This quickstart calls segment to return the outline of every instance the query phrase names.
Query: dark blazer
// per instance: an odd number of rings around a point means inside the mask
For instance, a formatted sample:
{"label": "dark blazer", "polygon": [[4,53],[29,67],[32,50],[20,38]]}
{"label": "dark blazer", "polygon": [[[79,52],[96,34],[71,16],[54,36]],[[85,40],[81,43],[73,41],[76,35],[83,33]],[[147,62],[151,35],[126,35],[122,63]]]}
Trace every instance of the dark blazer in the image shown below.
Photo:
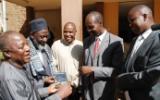
{"label": "dark blazer", "polygon": [[92,75],[83,77],[83,83],[85,91],[85,96],[87,100],[113,100],[113,92],[114,92],[112,80],[112,73],[115,68],[119,69],[119,67],[122,63],[123,57],[123,40],[119,37],[107,32],[101,43],[99,51],[96,56],[97,57],[93,57],[94,45],[95,38],[91,36],[84,40],[84,52],[85,58],[84,65],[88,65],[89,66],[94,67],[94,72]]}
{"label": "dark blazer", "polygon": [[[133,40],[133,43],[132,43],[127,57],[125,63],[124,71],[125,73],[118,76],[117,81],[117,87],[120,89],[124,90],[128,90],[131,98],[131,100],[157,100],[153,98],[154,92],[153,86],[157,84],[159,82],[157,82],[160,75],[160,67],[159,69],[160,63],[160,30],[156,30],[158,31],[152,31],[152,32],[144,41],[137,51],[136,54],[133,55],[132,60],[129,61],[129,60],[133,46],[135,42],[135,40]],[[160,93],[160,90],[159,91]]]}

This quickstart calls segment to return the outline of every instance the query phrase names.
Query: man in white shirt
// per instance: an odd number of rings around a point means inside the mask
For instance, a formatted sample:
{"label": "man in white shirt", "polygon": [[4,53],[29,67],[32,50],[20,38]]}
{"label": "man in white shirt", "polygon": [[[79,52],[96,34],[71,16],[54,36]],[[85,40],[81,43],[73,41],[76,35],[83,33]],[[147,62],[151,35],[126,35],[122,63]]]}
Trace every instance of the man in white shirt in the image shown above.
{"label": "man in white shirt", "polygon": [[[63,34],[64,38],[60,40],[55,41],[52,46],[53,55],[56,61],[57,65],[57,67],[58,71],[63,72],[65,72],[67,77],[67,79],[71,84],[74,88],[77,88],[79,84],[79,71],[78,71],[81,60],[83,49],[82,42],[75,39],[76,32],[77,32],[75,24],[72,22],[68,22],[64,25]],[[78,99],[72,98],[70,99],[75,100],[77,100]],[[74,95],[73,97],[75,97]]]}

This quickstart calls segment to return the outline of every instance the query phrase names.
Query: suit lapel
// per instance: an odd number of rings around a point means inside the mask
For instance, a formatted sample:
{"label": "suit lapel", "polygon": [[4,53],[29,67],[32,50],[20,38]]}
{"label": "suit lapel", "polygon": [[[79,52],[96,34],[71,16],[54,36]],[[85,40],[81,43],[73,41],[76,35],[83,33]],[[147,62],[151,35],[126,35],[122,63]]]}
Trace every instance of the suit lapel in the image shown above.
{"label": "suit lapel", "polygon": [[[131,49],[130,54],[128,58],[127,66],[126,66],[128,71],[131,69],[135,69],[131,67],[135,67],[133,65],[135,61],[139,54],[143,53],[145,49],[147,49],[148,46],[151,45],[151,44],[154,39],[153,40],[154,32],[152,32],[144,41],[137,51],[130,60],[130,56],[132,51]],[[133,50],[133,46],[134,46],[133,44],[132,48]]]}
{"label": "suit lapel", "polygon": [[153,40],[154,32],[152,32],[144,41],[137,51],[134,56],[135,57],[144,51],[144,48],[145,50],[148,46],[148,44],[149,46],[154,39]]}
{"label": "suit lapel", "polygon": [[87,50],[88,54],[87,52],[89,58],[93,59],[94,57],[94,44],[95,38],[92,36],[90,36],[88,40],[89,41],[85,41],[89,43],[87,45],[89,46]]}
{"label": "suit lapel", "polygon": [[134,38],[132,44],[131,42],[130,48],[127,54],[127,58],[125,62],[125,66],[128,67],[129,64],[130,66],[130,61],[131,57],[130,59],[132,51],[137,38],[138,37]]}

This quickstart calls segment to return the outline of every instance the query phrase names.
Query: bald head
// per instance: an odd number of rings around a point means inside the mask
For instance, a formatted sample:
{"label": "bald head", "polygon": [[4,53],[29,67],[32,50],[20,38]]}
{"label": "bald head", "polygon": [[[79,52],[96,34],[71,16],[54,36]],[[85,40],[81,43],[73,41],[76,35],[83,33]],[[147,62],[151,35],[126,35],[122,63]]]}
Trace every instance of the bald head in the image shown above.
{"label": "bald head", "polygon": [[96,11],[93,11],[91,12],[87,15],[85,20],[86,28],[90,35],[97,36],[101,35],[105,30],[105,28],[103,26],[103,19],[101,13],[100,13]]}
{"label": "bald head", "polygon": [[10,40],[14,40],[10,38],[14,37],[12,36],[15,35],[22,35],[14,31],[8,31],[3,33],[0,35],[0,50],[4,51],[2,50],[9,48],[10,41],[11,43],[12,41]]}
{"label": "bald head", "polygon": [[16,66],[14,66],[20,68],[24,67],[22,65],[29,62],[30,57],[30,53],[29,51],[30,49],[27,42],[25,37],[21,34],[17,32],[13,31],[8,31],[4,33],[2,33],[4,34],[0,36],[0,48],[3,52],[6,59],[4,59],[15,63],[16,63]]}
{"label": "bald head", "polygon": [[152,16],[152,11],[148,6],[144,5],[138,5],[134,7],[130,10],[130,12],[128,13],[138,12],[142,14],[146,14]]}
{"label": "bald head", "polygon": [[76,25],[72,22],[68,22],[64,25],[64,29],[68,27],[72,27],[75,32],[78,31],[76,29]]}
{"label": "bald head", "polygon": [[77,31],[76,29],[76,25],[72,22],[67,22],[64,26],[63,33],[65,44],[69,45],[70,44],[75,40],[75,36]]}
{"label": "bald head", "polygon": [[144,5],[138,5],[134,6],[129,12],[128,15],[129,25],[134,33],[138,35],[141,34],[150,28],[151,28],[151,27],[154,23],[153,14],[152,16],[152,11],[148,6]]}
{"label": "bald head", "polygon": [[85,21],[87,25],[87,21],[91,19],[95,20],[93,21],[97,23],[103,24],[103,18],[101,14],[102,13],[100,13],[96,11],[94,11],[90,12],[86,17],[86,20]]}

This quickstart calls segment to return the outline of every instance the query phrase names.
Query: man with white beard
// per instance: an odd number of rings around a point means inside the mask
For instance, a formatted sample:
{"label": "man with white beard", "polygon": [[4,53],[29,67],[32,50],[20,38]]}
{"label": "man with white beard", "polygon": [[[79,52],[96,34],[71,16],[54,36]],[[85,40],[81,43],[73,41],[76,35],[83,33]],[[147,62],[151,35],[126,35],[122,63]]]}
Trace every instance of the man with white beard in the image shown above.
{"label": "man with white beard", "polygon": [[51,48],[47,45],[48,35],[49,31],[48,30],[48,26],[46,20],[43,18],[39,18],[32,20],[29,24],[31,29],[30,31],[30,35],[27,39],[30,47],[30,53],[31,59],[29,63],[29,66],[31,67],[27,67],[29,72],[31,72],[31,73],[35,80],[38,91],[41,97],[41,98],[45,98],[49,95],[53,94],[56,92],[57,96],[56,95],[57,99],[50,99],[53,100],[60,100],[64,98],[65,98],[71,94],[72,89],[70,85],[68,84],[62,85],[58,85],[57,90],[57,91],[54,91],[54,86],[51,84],[54,84],[55,81],[52,75],[53,75],[55,68],[54,70],[54,66]]}

